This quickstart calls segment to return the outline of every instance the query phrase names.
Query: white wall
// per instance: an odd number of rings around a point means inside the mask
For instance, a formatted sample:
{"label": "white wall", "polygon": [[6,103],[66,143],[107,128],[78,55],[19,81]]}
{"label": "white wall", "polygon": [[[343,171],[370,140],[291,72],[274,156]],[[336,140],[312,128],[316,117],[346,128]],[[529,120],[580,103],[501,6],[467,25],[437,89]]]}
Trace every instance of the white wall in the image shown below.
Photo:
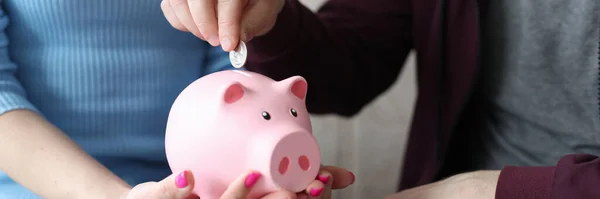
{"label": "white wall", "polygon": [[[322,150],[323,164],[340,166],[352,170],[356,176],[356,183],[352,186],[341,191],[337,191],[334,196],[335,199],[372,199],[381,198],[395,192],[404,152],[406,138],[413,109],[414,99],[416,95],[415,80],[415,62],[413,53],[408,59],[404,70],[396,84],[382,96],[362,111],[360,115],[350,120],[346,120],[333,116],[312,116],[313,128],[314,133],[318,140]],[[322,0],[299,0],[314,11],[325,1]]]}

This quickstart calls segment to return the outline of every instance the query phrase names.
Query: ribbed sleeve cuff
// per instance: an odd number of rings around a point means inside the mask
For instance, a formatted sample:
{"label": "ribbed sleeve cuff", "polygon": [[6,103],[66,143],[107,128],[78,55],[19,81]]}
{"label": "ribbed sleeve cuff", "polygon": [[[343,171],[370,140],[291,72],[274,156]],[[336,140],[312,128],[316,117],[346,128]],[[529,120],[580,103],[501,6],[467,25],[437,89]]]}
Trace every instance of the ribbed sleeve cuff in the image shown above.
{"label": "ribbed sleeve cuff", "polygon": [[507,166],[502,171],[499,178],[496,191],[496,199],[517,199],[550,198],[554,174],[554,167],[519,167]]}
{"label": "ribbed sleeve cuff", "polygon": [[0,115],[10,111],[23,109],[39,113],[39,110],[32,104],[23,96],[13,92],[10,92],[6,93],[0,93]]}

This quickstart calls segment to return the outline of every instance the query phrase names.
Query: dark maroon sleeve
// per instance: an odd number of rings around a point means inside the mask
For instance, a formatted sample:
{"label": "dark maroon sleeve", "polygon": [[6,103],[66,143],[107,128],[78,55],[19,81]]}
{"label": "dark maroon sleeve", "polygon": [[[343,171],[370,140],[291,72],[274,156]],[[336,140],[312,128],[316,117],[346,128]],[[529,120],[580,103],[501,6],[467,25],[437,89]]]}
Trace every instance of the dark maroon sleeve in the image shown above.
{"label": "dark maroon sleeve", "polygon": [[555,167],[505,167],[501,173],[498,183],[496,194],[496,199],[553,199],[600,198],[600,159],[596,156],[584,154],[578,154],[564,156]]}
{"label": "dark maroon sleeve", "polygon": [[411,48],[411,6],[408,0],[331,0],[322,7],[316,15],[296,0],[287,0],[273,29],[265,35],[253,39],[247,44],[249,55],[248,61],[245,67],[249,70],[266,75],[276,80],[280,80],[295,75],[302,75],[308,82],[307,108],[312,113],[334,113],[345,116],[352,116],[361,110],[363,106],[371,101],[390,87],[397,78],[407,55]]}

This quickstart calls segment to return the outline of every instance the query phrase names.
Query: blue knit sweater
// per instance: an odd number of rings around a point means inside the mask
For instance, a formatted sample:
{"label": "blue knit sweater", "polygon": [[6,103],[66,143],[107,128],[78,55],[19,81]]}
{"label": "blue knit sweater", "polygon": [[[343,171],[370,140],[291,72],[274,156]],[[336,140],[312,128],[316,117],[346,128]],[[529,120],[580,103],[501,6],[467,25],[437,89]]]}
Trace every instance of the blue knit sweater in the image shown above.
{"label": "blue knit sweater", "polygon": [[[226,69],[232,69],[226,52],[218,47],[213,47],[189,33],[181,32],[171,27],[164,17],[160,8],[160,0],[0,0],[2,7],[0,14],[0,114],[16,109],[27,109],[41,113],[48,120],[67,134],[98,160],[130,184],[162,179],[170,174],[164,151],[164,132],[169,109],[177,95],[190,83],[205,74]],[[0,172],[0,199],[39,198],[11,180],[4,174]]]}

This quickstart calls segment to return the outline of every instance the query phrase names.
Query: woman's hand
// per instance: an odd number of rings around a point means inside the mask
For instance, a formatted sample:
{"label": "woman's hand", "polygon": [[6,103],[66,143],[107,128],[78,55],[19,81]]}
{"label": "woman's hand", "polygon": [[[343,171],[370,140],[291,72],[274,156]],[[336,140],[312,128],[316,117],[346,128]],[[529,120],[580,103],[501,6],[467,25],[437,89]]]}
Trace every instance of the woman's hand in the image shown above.
{"label": "woman's hand", "polygon": [[338,167],[328,166],[322,166],[316,180],[311,183],[306,190],[302,193],[297,194],[296,198],[301,199],[330,199],[332,196],[332,189],[341,189],[345,188],[354,183],[355,177],[353,173],[344,169]]}
{"label": "woman's hand", "polygon": [[207,41],[214,46],[222,45],[222,48],[226,51],[232,51],[237,45],[239,40],[246,41],[253,37],[265,34],[273,27],[279,13],[283,7],[285,0],[163,0],[161,3],[162,10],[166,18],[173,27],[181,31],[190,32],[201,39]]}
{"label": "woman's hand", "polygon": [[[122,198],[127,199],[194,199],[199,197],[192,194],[194,183],[193,174],[189,171],[184,171],[177,174],[173,174],[166,178],[158,182],[148,182],[140,184],[134,187],[128,192],[124,194]],[[293,193],[285,191],[279,191],[266,195],[261,199],[275,199],[279,198],[302,199],[327,199],[331,198],[331,190],[344,188],[354,183],[354,175],[350,172],[344,169],[336,167],[324,166],[321,169],[317,177],[307,188],[304,192],[298,193]],[[234,199],[245,198],[255,184],[262,176],[259,172],[249,172],[241,176],[232,183],[221,197],[221,199]]]}
{"label": "woman's hand", "polygon": [[[184,171],[177,174],[173,174],[159,182],[148,182],[140,184],[134,187],[128,192],[121,198],[128,199],[192,199],[199,198],[198,196],[191,194],[194,186],[194,179],[192,173],[189,171]],[[235,199],[246,198],[248,194],[254,185],[260,178],[262,174],[255,172],[250,172],[241,176],[232,183],[221,197],[221,199]]]}

